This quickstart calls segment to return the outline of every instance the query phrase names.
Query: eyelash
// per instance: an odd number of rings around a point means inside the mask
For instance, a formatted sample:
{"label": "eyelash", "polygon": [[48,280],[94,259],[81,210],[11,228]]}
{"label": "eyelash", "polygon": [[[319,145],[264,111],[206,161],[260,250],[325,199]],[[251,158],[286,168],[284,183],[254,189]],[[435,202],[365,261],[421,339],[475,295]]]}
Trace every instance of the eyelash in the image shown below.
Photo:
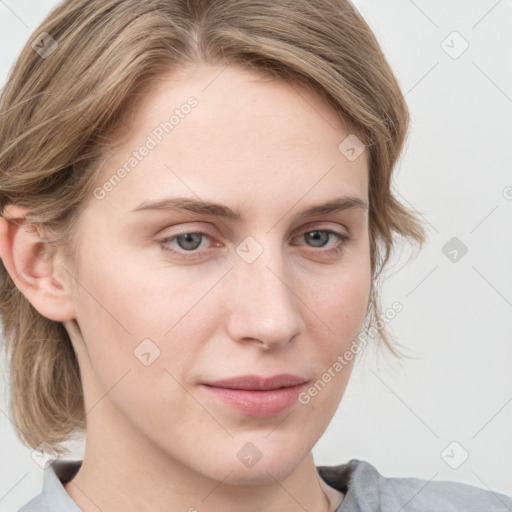
{"label": "eyelash", "polygon": [[[184,259],[194,259],[202,257],[201,252],[189,251],[185,252],[172,249],[168,247],[167,243],[176,239],[181,236],[189,234],[200,235],[206,236],[208,238],[212,238],[207,233],[195,231],[181,233],[159,240],[158,242],[163,250],[172,254],[178,255]],[[347,242],[352,240],[352,236],[339,232],[328,229],[314,229],[303,232],[300,236],[302,236],[308,233],[319,232],[327,233],[334,236],[338,239],[338,243],[331,249],[320,251],[324,256],[332,256],[339,255],[344,249]]]}

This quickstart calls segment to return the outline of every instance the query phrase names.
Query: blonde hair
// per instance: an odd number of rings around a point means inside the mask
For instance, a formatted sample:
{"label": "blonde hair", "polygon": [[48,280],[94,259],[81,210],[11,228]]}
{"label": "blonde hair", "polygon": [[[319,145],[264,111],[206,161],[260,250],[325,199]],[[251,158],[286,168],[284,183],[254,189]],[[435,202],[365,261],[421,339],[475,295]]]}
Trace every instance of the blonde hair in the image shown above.
{"label": "blonde hair", "polygon": [[[367,23],[348,0],[81,0],[67,0],[58,5],[39,26],[22,51],[10,73],[0,99],[0,212],[13,203],[27,208],[33,221],[55,236],[52,243],[74,262],[76,227],[99,172],[102,159],[114,147],[123,128],[123,115],[133,107],[133,102],[159,78],[185,66],[199,64],[239,65],[267,76],[307,86],[326,100],[369,150],[370,161],[369,188],[369,229],[371,256],[372,288],[366,318],[369,325],[381,315],[376,282],[394,247],[393,232],[422,245],[426,236],[418,217],[394,197],[391,190],[391,174],[401,152],[409,123],[408,109],[396,79]],[[2,262],[0,307],[6,354],[10,359],[10,408],[19,439],[34,449],[45,441],[59,454],[67,451],[59,444],[70,439],[73,433],[85,430],[85,414],[79,366],[64,324],[43,317],[20,292]],[[385,329],[380,330],[380,338],[393,354],[398,355]],[[35,50],[33,43],[43,39],[47,54]]]}

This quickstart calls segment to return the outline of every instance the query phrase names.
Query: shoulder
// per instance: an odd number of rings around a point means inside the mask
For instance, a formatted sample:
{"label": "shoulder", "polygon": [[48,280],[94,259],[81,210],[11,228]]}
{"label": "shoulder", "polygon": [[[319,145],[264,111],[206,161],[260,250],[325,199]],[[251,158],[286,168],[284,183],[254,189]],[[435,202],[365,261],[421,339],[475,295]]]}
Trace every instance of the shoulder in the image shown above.
{"label": "shoulder", "polygon": [[44,471],[42,491],[21,507],[17,512],[81,512],[81,510],[71,498],[65,489],[63,484],[73,478],[81,465],[81,461],[60,460],[56,459],[47,465]]}
{"label": "shoulder", "polygon": [[364,461],[353,459],[347,463],[337,466],[319,466],[318,470],[323,479],[330,485],[345,493],[345,497],[336,512],[377,512],[391,510],[402,510],[406,512],[478,512],[512,512],[512,497],[489,490],[470,485],[452,481],[442,481],[428,480],[412,477],[385,477],[372,465]]}

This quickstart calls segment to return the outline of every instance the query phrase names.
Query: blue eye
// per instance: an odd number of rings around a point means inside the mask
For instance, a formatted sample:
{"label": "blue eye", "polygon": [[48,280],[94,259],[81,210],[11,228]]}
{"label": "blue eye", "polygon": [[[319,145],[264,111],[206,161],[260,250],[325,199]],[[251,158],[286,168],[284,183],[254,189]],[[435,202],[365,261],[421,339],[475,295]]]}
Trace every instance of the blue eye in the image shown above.
{"label": "blue eye", "polygon": [[[329,230],[315,230],[306,232],[302,235],[306,239],[315,243],[311,247],[322,247],[327,244],[324,242],[328,241],[330,236],[335,236],[339,240],[346,240],[349,238],[344,234]],[[320,239],[321,245],[315,245]]]}
{"label": "blue eye", "polygon": [[[347,242],[352,239],[352,237],[344,233],[339,232],[327,229],[320,229],[318,230],[312,230],[304,232],[302,236],[306,239],[315,243],[312,247],[324,247],[326,239],[328,241],[331,236],[335,237],[337,240],[336,244],[330,249],[322,251],[317,251],[322,254],[328,256],[339,254],[343,251]],[[316,245],[318,241],[320,241],[321,245]]]}
{"label": "blue eye", "polygon": [[[211,238],[206,233],[198,232],[187,232],[184,233],[165,238],[159,241],[163,250],[180,256],[186,259],[200,257],[202,253],[198,252],[191,252],[198,248],[201,244],[201,237]],[[169,247],[171,242],[176,241],[180,250],[176,250]]]}
{"label": "blue eye", "polygon": [[[197,248],[201,246],[201,242],[203,238],[212,240],[208,234],[201,232],[187,232],[180,234],[174,235],[158,241],[164,251],[169,252],[184,259],[200,258],[204,256],[203,251],[196,251]],[[326,229],[318,229],[304,232],[299,238],[303,237],[308,241],[313,243],[310,247],[317,248],[321,248],[325,246],[331,237],[335,237],[337,241],[332,248],[321,251],[314,251],[327,256],[338,254],[342,252],[346,243],[353,238],[344,233]],[[178,246],[178,250],[170,247],[170,245]]]}
{"label": "blue eye", "polygon": [[186,233],[181,235],[178,235],[174,237],[178,243],[181,249],[188,251],[190,250],[194,250],[199,247],[201,241],[200,237],[205,234],[199,233]]}

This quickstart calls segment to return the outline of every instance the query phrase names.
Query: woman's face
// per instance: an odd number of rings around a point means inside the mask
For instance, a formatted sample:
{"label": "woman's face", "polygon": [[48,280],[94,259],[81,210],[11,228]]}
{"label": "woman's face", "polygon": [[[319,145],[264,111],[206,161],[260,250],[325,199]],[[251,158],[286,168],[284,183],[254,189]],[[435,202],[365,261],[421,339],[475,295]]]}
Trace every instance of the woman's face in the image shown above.
{"label": "woman's face", "polygon": [[[328,425],[345,390],[353,361],[336,365],[360,332],[367,308],[371,284],[368,215],[365,205],[306,213],[308,209],[350,197],[368,203],[368,152],[354,144],[335,113],[319,97],[299,86],[259,79],[256,75],[232,66],[223,68],[198,68],[161,81],[147,96],[131,120],[133,127],[124,145],[107,159],[80,224],[78,266],[68,267],[75,315],[88,351],[79,354],[86,400],[88,444],[108,450],[129,446],[129,457],[159,457],[204,475],[234,483],[272,481],[287,476],[299,466]],[[255,378],[230,385],[253,389],[241,391],[206,385],[221,380],[247,376]],[[282,391],[258,391],[266,378],[287,374],[297,379],[268,381],[269,388],[305,383]],[[326,372],[330,373],[315,390],[311,387]]]}

